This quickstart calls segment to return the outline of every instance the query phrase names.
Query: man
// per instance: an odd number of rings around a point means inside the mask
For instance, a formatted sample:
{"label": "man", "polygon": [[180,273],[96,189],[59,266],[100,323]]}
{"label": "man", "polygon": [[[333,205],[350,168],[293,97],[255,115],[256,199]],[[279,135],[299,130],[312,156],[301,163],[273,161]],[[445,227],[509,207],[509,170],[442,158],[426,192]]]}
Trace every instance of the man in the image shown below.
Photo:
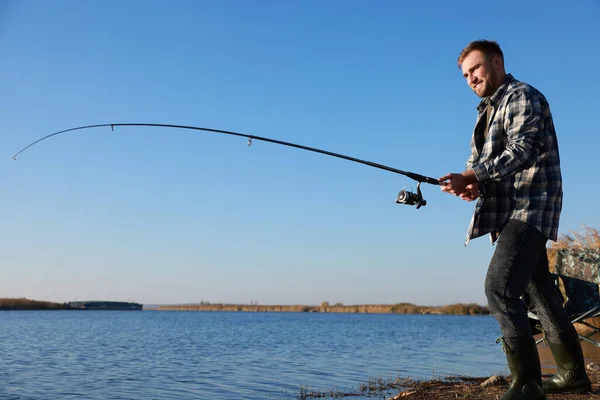
{"label": "man", "polygon": [[[575,330],[563,308],[558,290],[551,280],[546,249],[547,240],[556,240],[562,203],[562,183],[558,145],[552,117],[547,100],[538,90],[505,72],[503,52],[495,41],[480,40],[470,43],[459,55],[458,64],[469,86],[481,100],[477,107],[478,118],[471,140],[471,154],[464,172],[447,174],[439,179],[443,191],[468,201],[477,200],[466,241],[489,233],[492,241],[496,246],[486,277],[485,290],[491,314],[498,320],[503,337],[498,340],[502,342],[512,376],[511,386],[501,399],[546,399],[545,393],[571,392],[586,392],[592,388],[586,372],[581,347]],[[557,373],[542,383],[539,358],[527,315],[527,308],[538,315],[557,365]]]}

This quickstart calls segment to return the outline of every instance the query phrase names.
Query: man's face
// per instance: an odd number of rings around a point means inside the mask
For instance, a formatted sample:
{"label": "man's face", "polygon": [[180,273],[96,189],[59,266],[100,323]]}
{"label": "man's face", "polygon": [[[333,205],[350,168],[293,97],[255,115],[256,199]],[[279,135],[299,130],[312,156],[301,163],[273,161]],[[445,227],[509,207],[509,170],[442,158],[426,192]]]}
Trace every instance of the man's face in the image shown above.
{"label": "man's face", "polygon": [[493,65],[495,60],[488,58],[485,54],[478,50],[474,50],[469,53],[464,60],[461,66],[462,72],[469,86],[480,98],[492,96],[499,86],[498,75]]}

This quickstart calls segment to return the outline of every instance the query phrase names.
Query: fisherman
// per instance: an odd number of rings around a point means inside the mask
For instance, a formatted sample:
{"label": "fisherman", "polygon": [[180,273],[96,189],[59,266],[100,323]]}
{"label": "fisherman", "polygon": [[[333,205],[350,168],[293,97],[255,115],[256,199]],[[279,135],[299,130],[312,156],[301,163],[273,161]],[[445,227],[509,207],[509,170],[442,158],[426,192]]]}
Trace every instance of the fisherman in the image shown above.
{"label": "fisherman", "polygon": [[[468,44],[459,55],[458,65],[469,86],[481,100],[477,107],[478,117],[471,141],[471,153],[463,173],[451,173],[438,178],[443,191],[469,201],[477,200],[466,241],[489,233],[495,248],[486,276],[485,290],[490,312],[498,320],[503,337],[498,339],[502,344],[512,376],[511,386],[500,400],[519,399],[546,399],[546,393],[575,392],[591,391],[591,383],[586,373],[583,355],[577,333],[563,307],[560,295],[550,276],[546,246],[548,240],[556,241],[563,196],[558,144],[549,104],[543,94],[528,84],[519,81],[505,72],[504,57],[500,46],[495,41],[479,40]],[[557,365],[557,374],[542,382],[539,357],[527,314],[527,308],[538,316]]]}

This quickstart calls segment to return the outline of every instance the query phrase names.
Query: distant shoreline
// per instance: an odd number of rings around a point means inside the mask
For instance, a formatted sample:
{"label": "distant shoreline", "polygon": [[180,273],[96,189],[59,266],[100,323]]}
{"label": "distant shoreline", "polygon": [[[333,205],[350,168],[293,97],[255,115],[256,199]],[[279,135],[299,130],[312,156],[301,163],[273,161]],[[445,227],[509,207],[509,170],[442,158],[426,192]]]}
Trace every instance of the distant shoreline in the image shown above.
{"label": "distant shoreline", "polygon": [[302,305],[259,305],[237,304],[202,304],[180,305],[171,305],[159,306],[154,309],[161,311],[216,311],[239,312],[308,312],[331,313],[358,313],[381,314],[426,314],[449,315],[489,315],[489,311],[487,307],[476,304],[454,304],[443,306],[421,306],[410,303],[388,304],[376,304],[344,305],[339,303],[332,305],[324,301],[320,306]]}
{"label": "distant shoreline", "polygon": [[141,311],[143,306],[138,303],[114,301],[80,301],[61,303],[34,300],[25,298],[0,298],[0,311],[24,311],[47,310],[107,310],[130,311]]}
{"label": "distant shoreline", "polygon": [[34,300],[25,298],[0,298],[0,311],[6,311],[41,310],[62,310],[67,309],[67,303],[60,303]]}
{"label": "distant shoreline", "polygon": [[[421,306],[410,303],[344,305],[340,303],[331,305],[327,302],[323,302],[319,305],[260,305],[238,304],[212,304],[208,303],[179,305],[161,305],[144,310],[173,311],[203,311],[248,312],[308,312],[331,313],[357,313],[380,314],[426,314],[449,315],[490,315],[487,307],[476,304],[454,304],[443,306]],[[0,311],[53,310],[70,310],[69,303],[60,303],[20,298],[0,298]]]}

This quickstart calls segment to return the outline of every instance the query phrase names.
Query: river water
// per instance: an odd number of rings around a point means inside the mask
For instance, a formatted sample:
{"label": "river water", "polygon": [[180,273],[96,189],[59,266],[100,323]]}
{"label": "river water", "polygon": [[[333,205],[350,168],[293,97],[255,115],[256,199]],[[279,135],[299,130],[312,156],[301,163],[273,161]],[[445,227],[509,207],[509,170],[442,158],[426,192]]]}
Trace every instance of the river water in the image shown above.
{"label": "river water", "polygon": [[372,378],[410,377],[420,379],[438,378],[452,375],[481,376],[508,372],[504,355],[494,340],[501,334],[493,317],[483,316],[399,315],[373,314],[192,312],[149,311],[135,312],[103,311],[8,311],[0,313],[0,399],[24,400],[59,399],[295,399],[302,390],[350,390]]}

